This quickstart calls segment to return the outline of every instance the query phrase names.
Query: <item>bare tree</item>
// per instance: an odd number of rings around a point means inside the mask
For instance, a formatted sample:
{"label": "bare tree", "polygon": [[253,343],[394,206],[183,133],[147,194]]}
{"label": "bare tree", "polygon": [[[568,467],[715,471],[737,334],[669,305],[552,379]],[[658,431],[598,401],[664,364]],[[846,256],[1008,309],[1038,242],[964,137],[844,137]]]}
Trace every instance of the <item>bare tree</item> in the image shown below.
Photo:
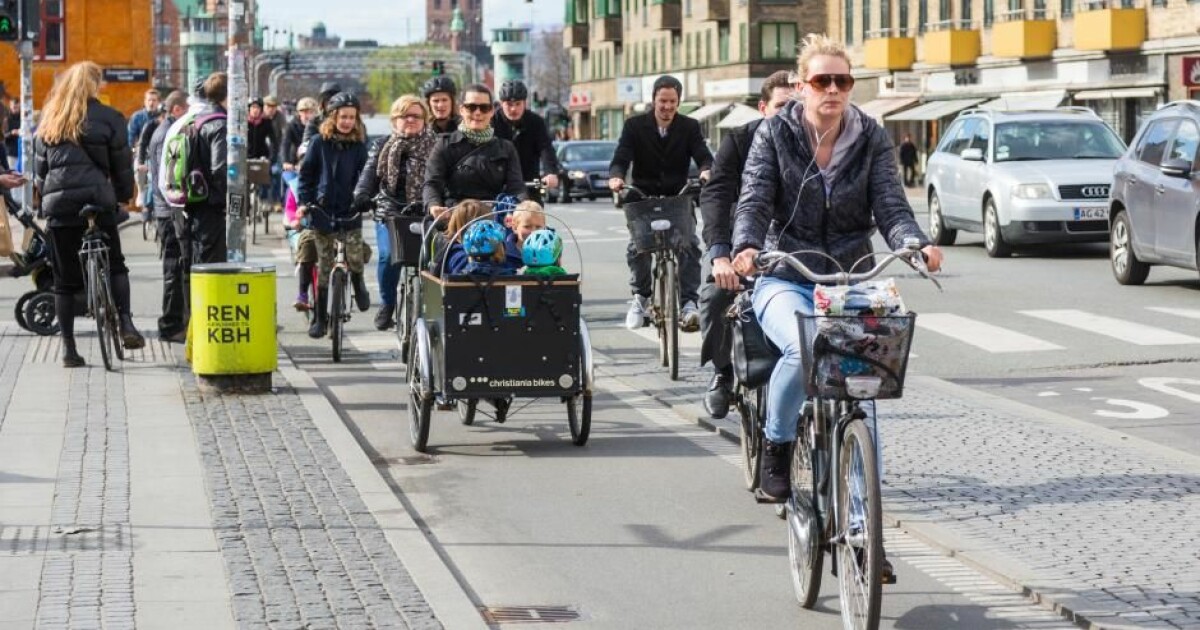
{"label": "bare tree", "polygon": [[563,35],[562,26],[549,30],[538,32],[534,35],[529,67],[530,90],[549,103],[565,103],[569,100],[570,86],[570,60],[569,51],[563,47]]}

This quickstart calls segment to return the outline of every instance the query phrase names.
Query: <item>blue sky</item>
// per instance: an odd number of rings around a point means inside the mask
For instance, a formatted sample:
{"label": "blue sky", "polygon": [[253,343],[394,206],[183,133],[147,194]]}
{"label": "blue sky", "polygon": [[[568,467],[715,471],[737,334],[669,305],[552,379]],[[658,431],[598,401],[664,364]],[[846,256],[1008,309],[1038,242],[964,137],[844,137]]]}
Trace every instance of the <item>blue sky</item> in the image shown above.
{"label": "blue sky", "polygon": [[[323,21],[331,33],[346,39],[376,39],[382,44],[399,44],[424,40],[425,0],[304,0],[260,0],[260,21],[272,28],[291,28],[297,32],[309,33],[313,23]],[[524,0],[483,0],[485,29],[506,25],[510,22],[528,23],[531,15],[538,26],[561,25],[564,15],[564,0],[535,0],[531,5]]]}

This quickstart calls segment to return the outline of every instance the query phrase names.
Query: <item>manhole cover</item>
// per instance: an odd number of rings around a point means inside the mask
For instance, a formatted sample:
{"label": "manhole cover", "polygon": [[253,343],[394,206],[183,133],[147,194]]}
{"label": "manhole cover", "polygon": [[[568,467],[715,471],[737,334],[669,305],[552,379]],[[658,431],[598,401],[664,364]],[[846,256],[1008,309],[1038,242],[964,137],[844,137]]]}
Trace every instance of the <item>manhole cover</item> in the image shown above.
{"label": "manhole cover", "polygon": [[487,607],[482,610],[483,616],[488,623],[494,624],[517,623],[562,623],[580,620],[580,616],[578,612],[567,606],[500,606],[496,607]]}

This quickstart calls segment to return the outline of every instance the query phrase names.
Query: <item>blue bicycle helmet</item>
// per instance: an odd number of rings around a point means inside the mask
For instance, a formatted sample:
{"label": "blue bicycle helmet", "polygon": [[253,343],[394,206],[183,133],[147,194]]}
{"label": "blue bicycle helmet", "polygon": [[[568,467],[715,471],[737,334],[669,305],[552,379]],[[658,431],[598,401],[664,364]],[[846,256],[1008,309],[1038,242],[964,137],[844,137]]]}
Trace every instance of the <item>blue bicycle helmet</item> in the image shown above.
{"label": "blue bicycle helmet", "polygon": [[555,265],[561,256],[563,245],[562,239],[554,229],[543,228],[535,231],[525,240],[522,250],[522,258],[525,265],[532,267],[541,267]]}
{"label": "blue bicycle helmet", "polygon": [[493,220],[487,219],[480,219],[469,225],[466,229],[463,236],[463,247],[468,256],[492,256],[498,251],[502,251],[504,247],[505,235],[503,228]]}

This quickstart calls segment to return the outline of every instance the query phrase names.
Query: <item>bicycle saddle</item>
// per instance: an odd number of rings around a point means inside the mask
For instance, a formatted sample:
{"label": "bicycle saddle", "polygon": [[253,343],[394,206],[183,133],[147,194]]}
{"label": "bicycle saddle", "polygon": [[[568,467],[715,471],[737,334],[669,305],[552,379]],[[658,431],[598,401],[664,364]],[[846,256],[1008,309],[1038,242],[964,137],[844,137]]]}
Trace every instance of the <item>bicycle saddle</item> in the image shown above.
{"label": "bicycle saddle", "polygon": [[106,210],[101,206],[93,204],[88,204],[83,207],[79,213],[79,217],[86,219],[95,219]]}

